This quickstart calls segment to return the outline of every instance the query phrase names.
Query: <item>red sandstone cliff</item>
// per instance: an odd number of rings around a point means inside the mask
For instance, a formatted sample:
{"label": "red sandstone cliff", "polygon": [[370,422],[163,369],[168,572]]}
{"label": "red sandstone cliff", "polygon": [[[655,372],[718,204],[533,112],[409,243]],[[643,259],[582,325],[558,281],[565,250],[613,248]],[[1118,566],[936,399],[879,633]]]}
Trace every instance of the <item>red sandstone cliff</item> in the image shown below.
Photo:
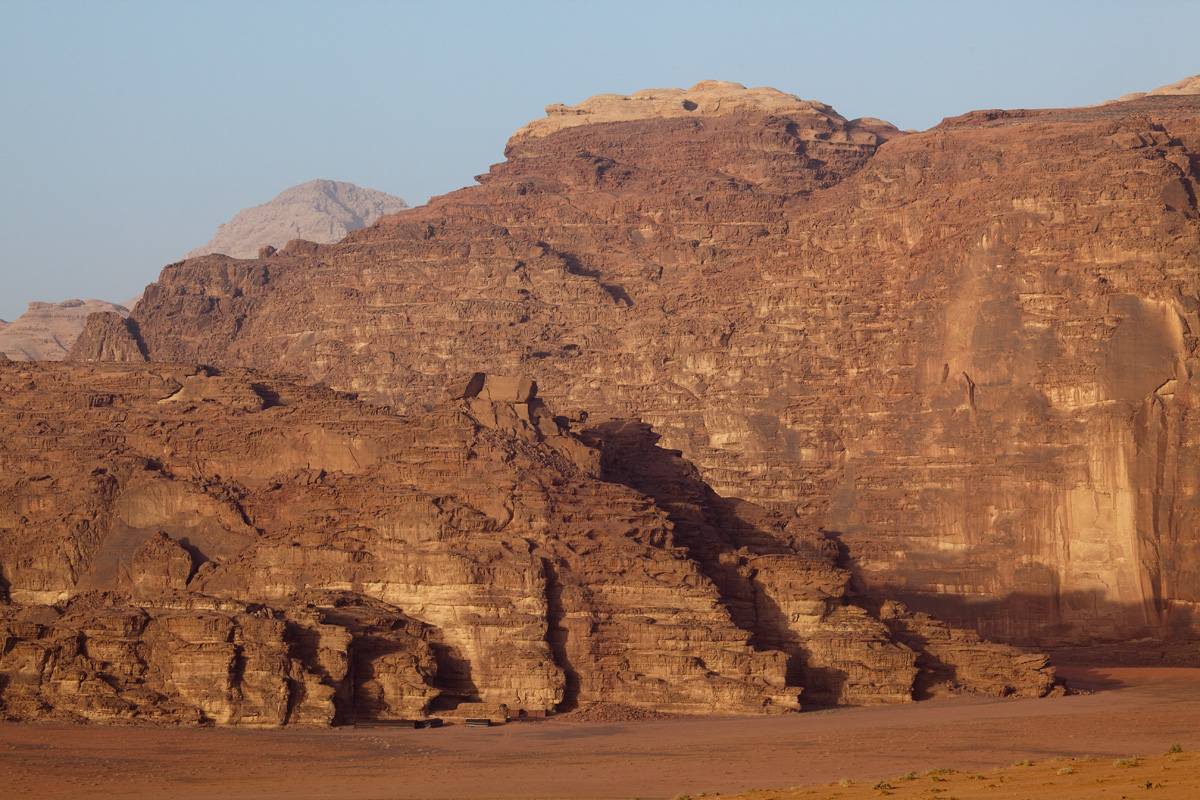
{"label": "red sandstone cliff", "polygon": [[875,120],[846,121],[827,107],[777,93],[709,82],[694,88],[595,99],[575,108],[556,107],[510,140],[505,160],[474,186],[382,220],[333,247],[296,242],[267,261],[204,258],[170,266],[148,292],[136,318],[148,357],[284,370],[402,408],[427,408],[446,374],[477,369],[536,377],[554,408],[587,408],[594,421],[643,419],[689,459],[719,494],[754,501],[842,542],[857,586],[1014,642],[1050,644],[1195,631],[1200,585],[1194,567],[1200,504],[1196,378],[1200,299],[1200,100],[1195,96],[1155,96],[1089,109],[975,112],[907,137]]}
{"label": "red sandstone cliff", "polygon": [[[644,424],[605,424],[577,437],[537,397],[532,381],[478,376],[457,382],[430,412],[406,416],[329,391],[233,370],[166,365],[100,366],[0,363],[0,714],[14,719],[162,720],[256,726],[418,716],[466,701],[560,710],[599,701],[687,713],[781,713],[811,703],[908,701],[925,683],[953,681],[989,693],[1045,694],[1054,681],[1043,656],[1030,658],[942,627],[938,647],[930,650],[896,625],[920,626],[912,614],[871,611],[849,594],[836,543],[756,506],[718,497],[677,452],[662,450]],[[928,652],[949,676],[915,663]]]}

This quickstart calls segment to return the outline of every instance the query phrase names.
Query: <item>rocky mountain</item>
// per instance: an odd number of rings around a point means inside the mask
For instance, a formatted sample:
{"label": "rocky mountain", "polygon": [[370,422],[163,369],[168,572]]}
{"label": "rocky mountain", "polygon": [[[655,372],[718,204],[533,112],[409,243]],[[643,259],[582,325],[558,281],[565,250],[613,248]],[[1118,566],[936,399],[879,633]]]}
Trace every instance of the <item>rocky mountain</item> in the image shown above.
{"label": "rocky mountain", "polygon": [[755,502],[839,540],[858,589],[1019,644],[1048,645],[1193,632],[1200,589],[1194,558],[1200,491],[1195,379],[1200,315],[1200,227],[1195,203],[1200,170],[1200,100],[1194,95],[1157,95],[1096,108],[973,112],[909,136],[875,120],[845,120],[826,106],[767,91],[707,81],[691,89],[602,97],[573,108],[550,106],[547,118],[520,130],[482,183],[355,233],[336,246],[295,242],[270,259],[243,262],[212,256],[166,268],[136,314],[141,346],[150,358],[285,371],[403,409],[429,408],[445,375],[474,370],[533,376],[554,408],[587,410],[594,420],[642,420],[693,464],[719,494]]}
{"label": "rocky mountain", "polygon": [[1200,96],[1167,93],[1094,108],[973,112],[916,134],[775,91],[709,81],[686,90],[655,90],[555,107],[509,139],[505,160],[471,186],[353,233],[335,245],[296,240],[255,260],[210,255],[168,266],[131,315],[94,314],[66,364],[1,366],[0,574],[7,596],[2,701],[9,716],[154,717],[255,725],[422,713],[465,700],[558,710],[599,700],[687,712],[787,711],[803,704],[900,702],[950,684],[995,694],[1044,694],[1053,684],[1042,657],[983,640],[1042,646],[1197,634],[1200,466],[1196,371],[1200,364]]}
{"label": "rocky mountain", "polygon": [[254,726],[413,717],[469,701],[540,711],[602,701],[688,713],[776,713],[799,709],[802,702],[897,702],[946,682],[991,693],[1044,694],[1054,683],[1044,658],[989,644],[893,604],[881,612],[851,596],[832,541],[749,504],[718,497],[677,453],[660,449],[647,425],[610,423],[576,434],[539,399],[532,381],[475,374],[454,382],[430,412],[407,416],[333,392],[235,370],[158,365],[132,367],[9,363],[0,367],[0,562],[3,566],[0,599],[0,708],[7,717],[105,721],[138,719]]}
{"label": "rocky mountain", "polygon": [[364,189],[349,183],[326,180],[314,180],[287,189],[267,203],[242,210],[229,221],[221,225],[212,239],[205,245],[189,252],[186,257],[190,258],[217,252],[237,258],[252,258],[265,246],[282,247],[286,242],[297,238],[324,243],[337,242],[350,232],[368,226],[381,216],[408,208],[404,200],[372,189]]}
{"label": "rocky mountain", "polygon": [[75,299],[59,303],[31,302],[27,312],[11,323],[0,324],[0,351],[13,361],[40,360],[59,361],[65,358],[79,335],[83,331],[88,315],[99,312],[111,312],[123,316],[128,314],[128,307],[94,299],[84,301]]}

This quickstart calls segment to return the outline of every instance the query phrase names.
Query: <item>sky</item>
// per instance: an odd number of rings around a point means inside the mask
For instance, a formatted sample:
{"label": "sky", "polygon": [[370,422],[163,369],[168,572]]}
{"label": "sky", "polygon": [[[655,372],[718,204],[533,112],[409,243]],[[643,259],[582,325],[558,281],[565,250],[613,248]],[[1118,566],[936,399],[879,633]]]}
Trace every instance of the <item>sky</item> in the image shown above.
{"label": "sky", "polygon": [[1039,2],[884,0],[681,2],[676,0],[360,2],[0,0],[0,319],[15,320],[30,302],[96,298],[120,303],[139,294],[163,267],[210,239],[220,223],[296,184],[318,178],[346,181],[402,197],[412,206],[467,185],[500,160],[508,136],[553,103],[576,104],[595,94],[692,85],[707,78],[773,88],[830,104],[845,117],[878,116],[904,128],[925,129],[948,117],[983,108],[1033,108],[1087,105],[1170,83],[1200,72],[1200,0],[1043,0]]}

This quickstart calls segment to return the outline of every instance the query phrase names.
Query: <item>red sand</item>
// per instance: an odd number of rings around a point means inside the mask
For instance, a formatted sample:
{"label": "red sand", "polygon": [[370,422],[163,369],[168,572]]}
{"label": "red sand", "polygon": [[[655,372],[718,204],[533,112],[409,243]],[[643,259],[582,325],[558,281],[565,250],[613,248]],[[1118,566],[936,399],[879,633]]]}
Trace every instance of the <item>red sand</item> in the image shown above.
{"label": "red sand", "polygon": [[458,725],[433,730],[361,729],[255,731],[140,727],[76,727],[53,724],[0,724],[0,772],[6,797],[317,798],[619,798],[709,794],[816,784],[839,780],[875,781],[941,767],[972,771],[1011,765],[1018,760],[1092,755],[1105,758],[1159,754],[1176,741],[1188,752],[1200,747],[1200,669],[1108,669],[1060,668],[1073,686],[1096,689],[1093,694],[1039,700],[947,699],[902,706],[842,709],[781,717],[700,718],[630,723],[578,723],[566,717],[471,730]]}

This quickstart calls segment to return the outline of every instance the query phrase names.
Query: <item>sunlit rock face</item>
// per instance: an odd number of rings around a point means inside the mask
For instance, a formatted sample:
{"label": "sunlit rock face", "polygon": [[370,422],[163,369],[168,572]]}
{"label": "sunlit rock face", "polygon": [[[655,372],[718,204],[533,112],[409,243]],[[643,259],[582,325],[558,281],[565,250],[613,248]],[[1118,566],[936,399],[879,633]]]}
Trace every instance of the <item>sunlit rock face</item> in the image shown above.
{"label": "sunlit rock face", "polygon": [[140,720],[266,726],[412,718],[469,703],[507,704],[511,709],[568,710],[599,701],[685,713],[783,713],[814,705],[906,702],[932,682],[998,695],[1040,696],[1054,689],[1045,656],[1027,656],[894,607],[885,612],[851,593],[836,541],[766,509],[717,495],[677,451],[664,450],[646,424],[610,422],[576,433],[539,398],[532,379],[475,373],[453,379],[432,409],[408,416],[328,390],[235,369],[163,364],[0,365],[0,708],[7,719]]}
{"label": "sunlit rock face", "polygon": [[1040,644],[1167,634],[1192,626],[1198,587],[1191,558],[1197,539],[1200,437],[1196,414],[1198,247],[1195,195],[1200,103],[1145,104],[1137,116],[1067,112],[1020,116],[971,115],[891,146],[858,177],[856,191],[874,194],[880,216],[892,215],[911,247],[908,278],[888,312],[890,334],[869,352],[880,364],[859,377],[856,399],[839,413],[845,460],[823,524],[844,534],[861,584],[999,638]]}
{"label": "sunlit rock face", "polygon": [[841,546],[856,589],[879,600],[894,599],[1009,642],[1044,645],[1195,631],[1200,468],[1196,381],[1200,304],[1200,234],[1196,206],[1200,137],[1200,102],[1195,95],[1157,95],[1092,109],[975,112],[908,136],[877,120],[846,120],[827,107],[774,92],[709,81],[690,90],[660,90],[560,107],[513,135],[505,160],[471,187],[392,216],[329,247],[297,241],[265,260],[196,259],[166,268],[134,315],[148,357],[288,371],[404,410],[432,407],[446,375],[477,370],[535,378],[552,408],[590,411],[590,424],[641,419],[690,461],[717,494],[755,502],[787,517],[791,530],[824,531]]}

